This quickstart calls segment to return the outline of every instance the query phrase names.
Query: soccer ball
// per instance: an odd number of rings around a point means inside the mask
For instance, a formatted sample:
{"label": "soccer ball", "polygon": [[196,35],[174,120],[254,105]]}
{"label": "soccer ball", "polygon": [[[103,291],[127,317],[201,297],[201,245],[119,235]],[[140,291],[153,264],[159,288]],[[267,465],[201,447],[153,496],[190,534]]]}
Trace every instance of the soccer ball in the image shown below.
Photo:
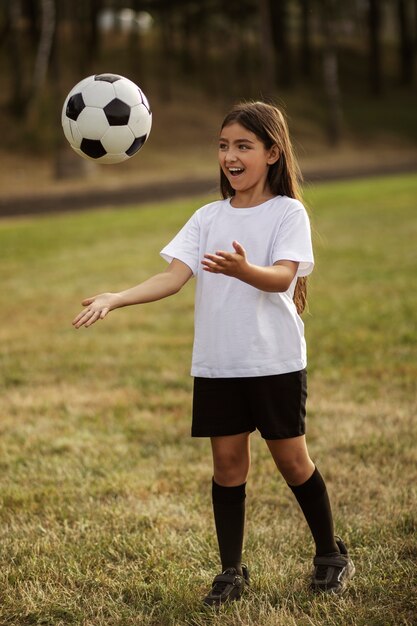
{"label": "soccer ball", "polygon": [[78,83],[69,93],[64,103],[61,117],[64,134],[69,143],[76,153],[85,158],[101,163],[110,164],[125,161],[141,149],[149,135],[152,122],[152,115],[147,98],[137,85],[125,77],[114,74],[100,74],[87,77]]}

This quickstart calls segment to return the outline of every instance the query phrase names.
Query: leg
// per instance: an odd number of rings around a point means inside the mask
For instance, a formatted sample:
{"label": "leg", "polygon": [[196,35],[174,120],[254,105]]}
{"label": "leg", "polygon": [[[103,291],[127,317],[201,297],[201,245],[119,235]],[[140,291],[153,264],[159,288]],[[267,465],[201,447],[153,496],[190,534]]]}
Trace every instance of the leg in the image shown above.
{"label": "leg", "polygon": [[295,496],[301,508],[312,533],[316,546],[316,556],[320,556],[339,552],[339,548],[335,540],[332,513],[325,482],[309,456],[304,435],[293,439],[268,440],[267,443],[276,464]]}
{"label": "leg", "polygon": [[211,442],[213,459],[214,479],[217,484],[226,487],[230,487],[242,484],[246,482],[250,464],[250,453],[249,438],[250,432],[227,436],[211,437]]}
{"label": "leg", "polygon": [[277,467],[288,484],[294,486],[303,484],[310,478],[314,471],[315,467],[308,453],[305,435],[300,436],[287,439],[267,440],[267,444]]}
{"label": "leg", "polygon": [[250,464],[249,432],[236,435],[211,438],[214,473],[212,488],[213,507],[218,541],[223,571],[232,567],[241,573],[241,558],[243,543],[245,512],[245,487]]}

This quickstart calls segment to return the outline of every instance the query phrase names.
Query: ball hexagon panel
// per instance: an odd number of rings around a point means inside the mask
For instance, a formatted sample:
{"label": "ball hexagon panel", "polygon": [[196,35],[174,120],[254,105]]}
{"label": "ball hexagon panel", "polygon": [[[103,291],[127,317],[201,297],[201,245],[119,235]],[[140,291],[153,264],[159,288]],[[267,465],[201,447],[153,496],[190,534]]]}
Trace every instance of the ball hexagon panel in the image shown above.
{"label": "ball hexagon panel", "polygon": [[94,75],[91,75],[82,80],[74,86],[71,90],[68,95],[68,98],[75,93],[81,93],[85,87],[89,84],[94,82]]}
{"label": "ball hexagon panel", "polygon": [[85,107],[77,119],[77,125],[82,137],[93,140],[100,140],[109,127],[107,119],[103,109],[92,107]]}
{"label": "ball hexagon panel", "polygon": [[126,153],[123,153],[119,154],[107,154],[101,158],[97,161],[101,164],[113,164],[120,163],[128,159],[129,157]]}
{"label": "ball hexagon panel", "polygon": [[79,148],[83,137],[78,127],[77,123],[70,119],[66,119],[63,123],[63,128],[65,136],[70,144],[74,148]]}
{"label": "ball hexagon panel", "polygon": [[126,152],[128,150],[135,138],[132,132],[128,126],[121,127],[111,126],[106,132],[101,139],[101,142],[107,153],[112,154],[117,154]]}
{"label": "ball hexagon panel", "polygon": [[88,106],[104,108],[115,96],[114,88],[112,84],[108,82],[102,81],[98,82],[94,81],[89,84],[83,89],[82,93],[85,104]]}
{"label": "ball hexagon panel", "polygon": [[144,135],[144,134],[148,135],[151,129],[152,123],[152,115],[148,111],[142,103],[136,106],[131,108],[129,121],[129,125],[135,137],[139,137]]}
{"label": "ball hexagon panel", "polygon": [[131,81],[126,79],[127,80],[115,82],[113,86],[117,97],[131,107],[140,104],[142,100],[141,94],[137,86]]}

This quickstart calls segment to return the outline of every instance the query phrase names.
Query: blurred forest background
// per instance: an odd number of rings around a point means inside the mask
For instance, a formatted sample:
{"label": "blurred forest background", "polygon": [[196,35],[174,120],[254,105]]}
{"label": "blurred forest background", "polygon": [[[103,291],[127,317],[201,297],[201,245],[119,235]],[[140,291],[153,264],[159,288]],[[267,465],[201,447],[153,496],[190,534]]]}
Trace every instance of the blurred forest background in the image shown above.
{"label": "blurred forest background", "polygon": [[[88,180],[92,185],[103,179],[103,167],[107,184],[119,182],[216,173],[216,134],[222,118],[232,102],[242,99],[264,99],[278,103],[286,112],[302,165],[324,169],[408,164],[417,158],[416,74],[417,38],[417,0],[206,0],[2,0],[0,11],[0,121],[3,135],[0,151],[0,183],[3,193],[10,194]],[[102,72],[121,73],[139,84],[150,101],[154,116],[153,130],[144,151],[123,166],[92,166],[75,156],[66,145],[60,124],[61,105],[72,86],[87,75]]]}

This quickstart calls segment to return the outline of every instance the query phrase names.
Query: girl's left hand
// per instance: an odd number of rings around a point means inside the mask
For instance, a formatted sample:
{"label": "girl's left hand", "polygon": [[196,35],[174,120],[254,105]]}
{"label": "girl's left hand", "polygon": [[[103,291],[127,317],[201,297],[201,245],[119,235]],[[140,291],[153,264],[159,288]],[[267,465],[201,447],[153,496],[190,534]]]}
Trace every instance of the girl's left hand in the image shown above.
{"label": "girl's left hand", "polygon": [[216,254],[205,254],[202,263],[204,270],[213,273],[222,274],[237,278],[242,278],[245,274],[249,266],[246,255],[246,252],[239,242],[233,240],[234,253],[223,251],[216,251]]}

